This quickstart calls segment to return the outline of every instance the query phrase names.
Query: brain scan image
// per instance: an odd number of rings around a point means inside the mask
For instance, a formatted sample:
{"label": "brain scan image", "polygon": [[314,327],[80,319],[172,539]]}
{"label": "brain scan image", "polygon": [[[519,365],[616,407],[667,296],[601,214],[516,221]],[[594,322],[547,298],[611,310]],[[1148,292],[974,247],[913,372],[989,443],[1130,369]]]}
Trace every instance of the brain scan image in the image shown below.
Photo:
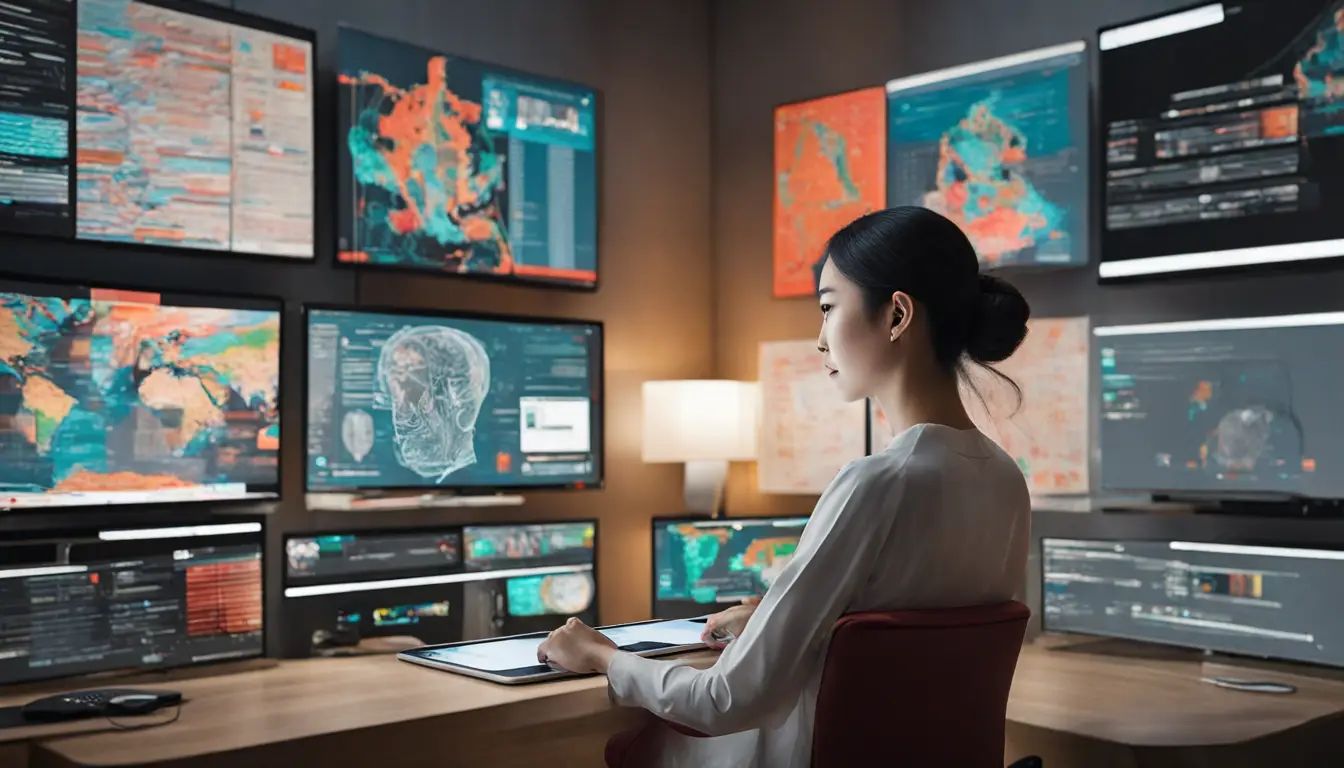
{"label": "brain scan image", "polygon": [[453,472],[476,463],[474,436],[477,419],[490,386],[490,361],[482,344],[472,335],[444,326],[404,327],[386,340],[379,354],[376,376],[378,390],[375,403],[392,411],[396,459],[402,466],[422,477],[440,483]]}
{"label": "brain scan image", "polygon": [[347,451],[356,462],[362,462],[373,448],[375,435],[375,427],[373,417],[365,410],[354,410],[346,413],[343,418],[341,436],[343,445]]}
{"label": "brain scan image", "polygon": [[549,613],[574,615],[585,611],[592,604],[595,593],[595,585],[590,574],[583,573],[555,574],[547,576],[543,579],[540,586],[541,600]]}

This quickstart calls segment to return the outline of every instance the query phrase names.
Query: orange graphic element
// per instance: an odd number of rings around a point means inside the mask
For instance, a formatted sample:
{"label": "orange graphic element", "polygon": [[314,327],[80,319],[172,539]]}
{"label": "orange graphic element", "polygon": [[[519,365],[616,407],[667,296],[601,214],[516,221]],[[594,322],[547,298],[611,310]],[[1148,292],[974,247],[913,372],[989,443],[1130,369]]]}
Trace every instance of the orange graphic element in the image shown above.
{"label": "orange graphic element", "polygon": [[1298,136],[1298,125],[1299,111],[1297,105],[1280,107],[1263,110],[1260,115],[1261,133],[1263,138],[1292,138]]}
{"label": "orange graphic element", "polygon": [[130,491],[155,491],[173,488],[187,488],[194,487],[198,484],[167,474],[143,474],[131,472],[100,473],[81,469],[72,473],[56,485],[53,491],[57,493],[83,492]]}
{"label": "orange graphic element", "polygon": [[186,569],[186,620],[187,636],[193,637],[256,632],[262,629],[261,563],[259,558],[245,560],[220,562],[191,566]]}
{"label": "orange graphic element", "polygon": [[275,43],[272,48],[273,66],[277,70],[300,75],[306,74],[307,68],[307,61],[306,50],[302,47],[284,43]]}
{"label": "orange graphic element", "polygon": [[883,208],[886,204],[885,93],[881,86],[779,107],[775,110],[774,169],[774,296],[779,297],[809,296],[815,291],[813,265],[820,259],[826,241],[837,230],[866,213]]}

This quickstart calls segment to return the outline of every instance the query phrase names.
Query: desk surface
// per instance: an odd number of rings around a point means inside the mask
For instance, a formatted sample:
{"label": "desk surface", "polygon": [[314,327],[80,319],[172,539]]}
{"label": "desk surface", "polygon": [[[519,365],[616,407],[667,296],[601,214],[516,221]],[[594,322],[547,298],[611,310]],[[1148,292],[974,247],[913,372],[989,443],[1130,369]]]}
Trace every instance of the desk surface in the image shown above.
{"label": "desk surface", "polygon": [[[105,721],[0,731],[0,742],[31,739],[52,763],[86,765],[153,764],[256,749],[358,731],[372,736],[397,726],[439,738],[547,726],[612,710],[602,677],[509,687],[423,668],[384,657],[286,661],[272,669],[165,684],[190,698],[176,724],[134,732],[108,731]],[[1048,641],[1024,645],[1008,708],[1009,722],[1138,747],[1214,746],[1250,742],[1326,718],[1344,718],[1344,681],[1296,676],[1299,693],[1283,696],[1228,691],[1198,681],[1204,670],[1200,661],[1140,659],[1051,650],[1060,643]],[[701,667],[712,663],[714,654],[701,652],[682,657]],[[0,697],[0,706],[10,706],[33,697]]]}

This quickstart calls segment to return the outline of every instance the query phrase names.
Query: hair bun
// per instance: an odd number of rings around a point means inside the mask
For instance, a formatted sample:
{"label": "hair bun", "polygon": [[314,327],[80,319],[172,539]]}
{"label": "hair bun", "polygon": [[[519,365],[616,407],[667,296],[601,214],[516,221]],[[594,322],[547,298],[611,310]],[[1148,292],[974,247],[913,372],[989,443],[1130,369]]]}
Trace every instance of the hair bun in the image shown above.
{"label": "hair bun", "polygon": [[979,363],[993,363],[1008,359],[1020,345],[1026,336],[1030,309],[1026,300],[1015,287],[1003,279],[987,274],[980,274],[978,278],[979,292],[966,346],[966,352],[970,358]]}

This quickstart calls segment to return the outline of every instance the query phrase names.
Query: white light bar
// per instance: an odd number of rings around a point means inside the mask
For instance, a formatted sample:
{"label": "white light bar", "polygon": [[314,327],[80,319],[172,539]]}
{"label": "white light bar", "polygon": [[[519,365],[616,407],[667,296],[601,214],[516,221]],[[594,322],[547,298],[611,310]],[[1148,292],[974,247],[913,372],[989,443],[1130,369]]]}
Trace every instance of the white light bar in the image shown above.
{"label": "white light bar", "polygon": [[98,537],[103,541],[121,541],[184,538],[252,533],[258,533],[263,529],[260,522],[249,522],[247,523],[203,525],[145,529],[99,531]]}
{"label": "white light bar", "polygon": [[733,527],[740,528],[744,525],[770,525],[776,527],[800,527],[806,524],[807,518],[796,520],[781,518],[734,518],[732,519],[718,519],[698,521],[689,521],[690,525],[695,528],[712,528]]}
{"label": "white light bar", "polygon": [[1243,318],[1200,320],[1098,327],[1094,329],[1094,335],[1099,337],[1237,330],[1254,330],[1274,328],[1344,325],[1344,312],[1321,313]]}
{"label": "white light bar", "polygon": [[284,592],[285,598],[296,598],[366,591],[503,579],[535,575],[584,572],[593,570],[591,563],[573,566],[551,566],[450,574],[359,582],[287,587]]}
{"label": "white light bar", "polygon": [[1192,542],[1171,541],[1169,545],[1171,550],[1202,552],[1221,554],[1234,554],[1276,557],[1294,557],[1306,559],[1331,560],[1344,560],[1344,551],[1275,547],[1234,545]]}
{"label": "white light bar", "polygon": [[274,492],[249,492],[244,483],[220,483],[150,491],[101,491],[46,493],[20,492],[0,496],[0,509],[53,508],[76,506],[127,505],[142,504],[163,504],[176,502],[274,500],[279,496]]}
{"label": "white light bar", "polygon": [[60,575],[88,572],[88,567],[84,565],[67,565],[65,566],[50,566],[0,570],[0,579],[23,578],[37,576]]}
{"label": "white light bar", "polygon": [[950,80],[968,77],[992,71],[1005,69],[1060,56],[1080,53],[1086,50],[1086,44],[1082,40],[1024,52],[890,80],[885,86],[888,94]]}
{"label": "white light bar", "polygon": [[1103,278],[1114,278],[1274,263],[1286,263],[1344,256],[1344,238],[1319,241],[1151,257],[1118,261],[1102,261],[1098,274]]}
{"label": "white light bar", "polygon": [[1099,48],[1103,51],[1110,50],[1219,24],[1225,20],[1224,8],[1221,3],[1216,3],[1104,31],[1099,35]]}

